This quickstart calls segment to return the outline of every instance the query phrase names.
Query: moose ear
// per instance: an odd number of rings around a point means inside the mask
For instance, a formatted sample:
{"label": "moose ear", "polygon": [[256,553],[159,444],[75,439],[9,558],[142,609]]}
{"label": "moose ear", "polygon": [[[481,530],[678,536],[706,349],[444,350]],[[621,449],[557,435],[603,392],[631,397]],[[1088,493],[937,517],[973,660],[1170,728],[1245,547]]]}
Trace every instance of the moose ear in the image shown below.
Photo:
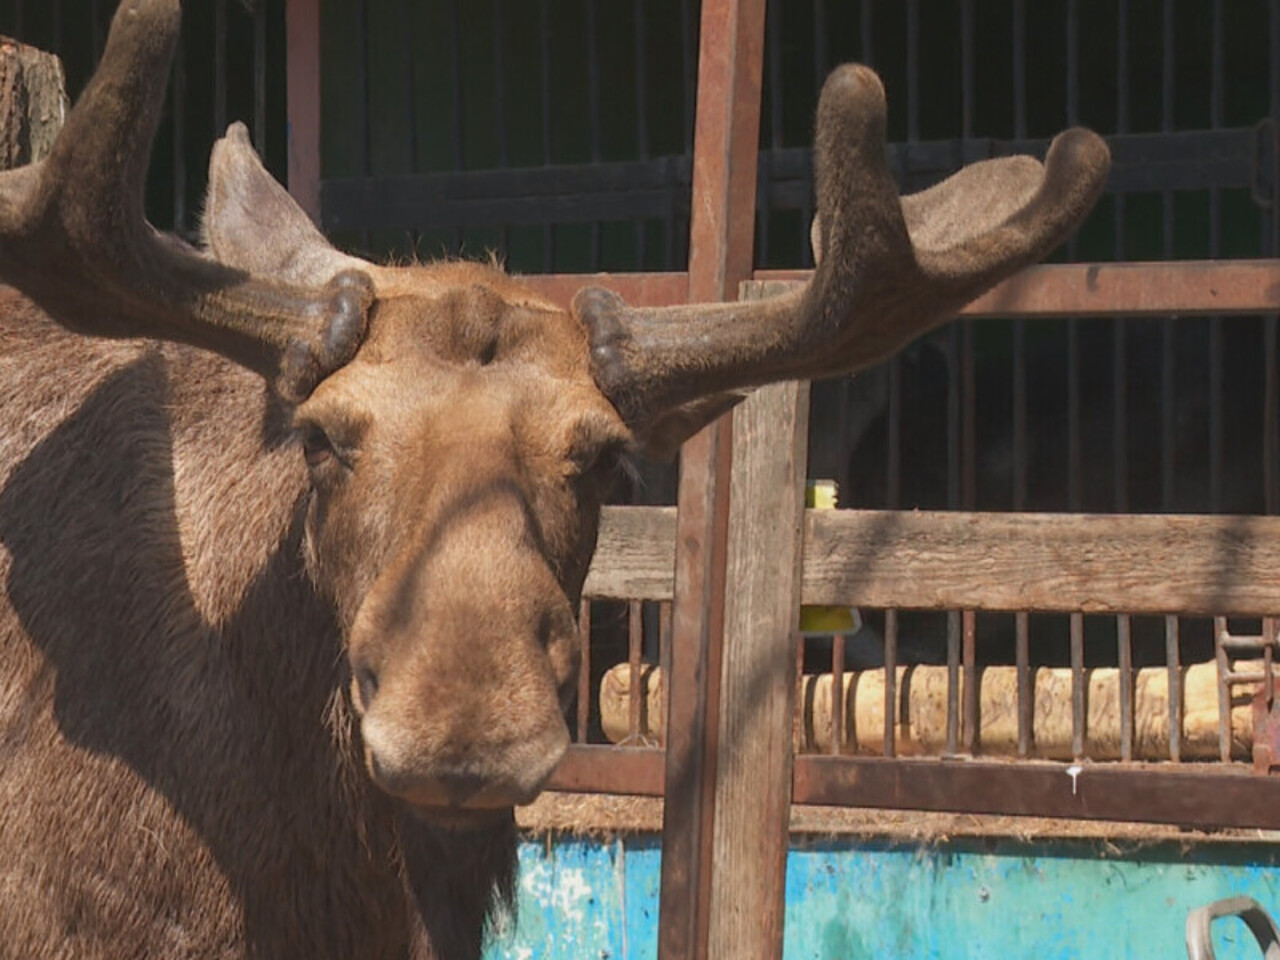
{"label": "moose ear", "polygon": [[226,135],[214,145],[210,161],[208,186],[202,227],[203,243],[210,254],[222,264],[286,284],[321,288],[340,271],[352,269],[368,272],[371,264],[338,251],[330,244],[285,189],[265,169],[251,143],[246,126],[237,122],[229,127]]}

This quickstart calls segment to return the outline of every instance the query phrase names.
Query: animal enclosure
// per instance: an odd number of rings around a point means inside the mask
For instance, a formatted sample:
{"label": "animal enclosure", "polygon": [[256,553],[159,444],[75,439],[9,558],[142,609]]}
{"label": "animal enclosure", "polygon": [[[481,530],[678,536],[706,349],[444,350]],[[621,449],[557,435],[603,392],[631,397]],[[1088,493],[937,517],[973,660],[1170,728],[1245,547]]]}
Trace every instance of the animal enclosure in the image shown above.
{"label": "animal enclosure", "polygon": [[[556,152],[553,76],[542,76],[541,154],[525,155],[501,92],[515,62],[534,70],[552,47],[516,52],[501,24],[530,13],[496,2],[493,33],[468,33],[462,4],[437,5],[448,101],[407,104],[408,122],[372,114],[380,87],[430,81],[376,45],[399,21],[369,2],[260,4],[253,16],[218,0],[210,55],[225,73],[228,31],[253,31],[254,90],[238,97],[279,169],[286,158],[267,115],[283,112],[284,26],[289,25],[291,188],[353,245],[388,253],[495,246],[550,293],[566,298],[589,269],[635,304],[752,296],[803,277],[812,194],[806,147],[811,80],[840,59],[863,59],[885,72],[894,119],[892,157],[903,187],[916,188],[975,158],[1043,149],[1049,114],[1108,134],[1116,161],[1107,199],[1059,264],[1033,269],[970,306],[956,325],[854,381],[766,392],[684,454],[677,515],[672,474],[652,473],[632,504],[607,509],[580,619],[584,665],[574,720],[578,741],[554,780],[561,790],[666,796],[663,956],[696,955],[700,944],[735,942],[713,914],[756,911],[777,936],[777,874],[735,891],[735,870],[781,858],[788,803],[1153,821],[1209,827],[1280,827],[1273,678],[1280,552],[1280,356],[1276,289],[1280,4],[1204,5],[1206,23],[1172,3],[772,3],[669,4],[678,42],[677,89],[654,93],[650,28],[634,31],[634,154],[613,156],[605,106],[603,5],[586,4],[587,141],[578,160]],[[181,230],[194,222],[181,145],[192,115],[174,106],[170,183],[152,198]],[[805,643],[796,626],[800,604],[858,608],[863,630]],[[837,478],[852,511],[804,512],[805,477]],[[474,133],[466,103],[498,101],[493,129]],[[434,124],[450,127],[456,153],[438,158],[425,144]],[[618,745],[607,745],[600,689],[612,683]],[[682,120],[659,136],[643,119],[656,101]],[[320,117],[362,134],[324,148]],[[212,127],[231,117],[225,85],[212,93]],[[63,4],[12,4],[28,24]],[[695,73],[698,47],[732,52]],[[465,85],[475,72],[490,74],[488,101]],[[354,24],[359,42],[341,48],[331,37]],[[1082,34],[1116,41],[1081,50]],[[484,53],[463,65],[465,43]]]}

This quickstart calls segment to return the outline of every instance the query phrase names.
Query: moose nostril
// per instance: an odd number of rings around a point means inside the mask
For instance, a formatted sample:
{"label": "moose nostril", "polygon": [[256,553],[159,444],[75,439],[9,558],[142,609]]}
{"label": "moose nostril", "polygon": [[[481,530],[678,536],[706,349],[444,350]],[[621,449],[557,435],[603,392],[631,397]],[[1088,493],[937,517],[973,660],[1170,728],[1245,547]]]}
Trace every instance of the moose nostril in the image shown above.
{"label": "moose nostril", "polygon": [[368,710],[377,694],[379,686],[378,674],[371,668],[366,665],[357,665],[354,670],[354,677],[356,682],[359,704],[362,710]]}

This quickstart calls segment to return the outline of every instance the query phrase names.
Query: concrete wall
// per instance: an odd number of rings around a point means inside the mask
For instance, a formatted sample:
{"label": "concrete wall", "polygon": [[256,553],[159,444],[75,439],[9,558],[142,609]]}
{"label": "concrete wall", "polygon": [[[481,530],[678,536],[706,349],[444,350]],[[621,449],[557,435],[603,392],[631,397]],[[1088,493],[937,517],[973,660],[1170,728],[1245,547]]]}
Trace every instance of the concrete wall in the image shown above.
{"label": "concrete wall", "polygon": [[[1102,841],[1028,843],[1006,840],[962,840],[919,846],[853,840],[794,846],[788,863],[785,959],[794,960],[877,958],[937,958],[1185,958],[1184,924],[1188,910],[1223,897],[1250,894],[1275,914],[1280,912],[1280,847],[1266,844],[1162,844],[1123,852]],[[598,842],[569,839],[528,841],[520,849],[519,922],[503,921],[485,960],[650,960],[656,956],[660,847],[657,837],[641,836]],[[1215,945],[1219,958],[1253,958],[1260,954],[1242,924],[1229,919],[1216,924]]]}

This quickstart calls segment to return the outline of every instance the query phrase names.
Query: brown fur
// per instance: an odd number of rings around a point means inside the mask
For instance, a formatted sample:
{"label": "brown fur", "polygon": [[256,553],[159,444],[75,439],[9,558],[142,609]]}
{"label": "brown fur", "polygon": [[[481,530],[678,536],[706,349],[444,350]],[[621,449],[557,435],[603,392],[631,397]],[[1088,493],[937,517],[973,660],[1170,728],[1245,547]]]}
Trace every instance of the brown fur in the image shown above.
{"label": "brown fur", "polygon": [[[360,460],[350,475],[311,483],[286,409],[255,375],[186,346],[86,340],[67,335],[9,290],[0,299],[0,575],[0,955],[17,957],[172,956],[352,957],[476,956],[492,896],[510,890],[514,838],[509,808],[444,830],[371,785],[347,689],[343,628],[355,627],[355,654],[376,658],[385,677],[377,699],[393,698],[422,753],[408,758],[410,785],[453,763],[482,778],[513,777],[537,716],[558,716],[574,672],[571,610],[591,549],[602,479],[580,460],[625,435],[586,371],[584,334],[564,315],[508,305],[489,289],[472,285],[431,300],[392,298],[378,306],[359,359],[329,379],[296,414],[302,423],[321,421],[336,435],[356,422]],[[448,265],[450,280],[489,278],[487,267]]]}

